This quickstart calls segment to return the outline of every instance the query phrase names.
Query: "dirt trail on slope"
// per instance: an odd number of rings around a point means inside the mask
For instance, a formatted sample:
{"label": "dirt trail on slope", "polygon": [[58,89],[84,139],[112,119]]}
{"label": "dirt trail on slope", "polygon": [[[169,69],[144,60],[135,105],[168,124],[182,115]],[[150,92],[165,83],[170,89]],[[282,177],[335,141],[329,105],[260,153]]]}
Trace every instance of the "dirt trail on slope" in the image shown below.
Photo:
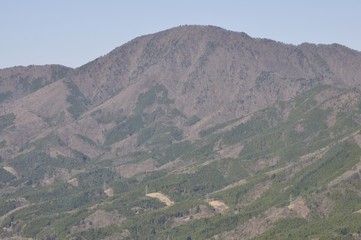
{"label": "dirt trail on slope", "polygon": [[332,187],[335,186],[342,181],[345,180],[353,175],[353,174],[358,173],[361,171],[361,160],[360,158],[360,162],[353,166],[352,169],[345,172],[339,176],[337,177],[328,184],[328,187]]}
{"label": "dirt trail on slope", "polygon": [[[333,180],[328,184],[328,187],[332,187],[335,186],[342,181],[345,180],[353,175],[353,174],[358,173],[360,174],[361,168],[361,158],[360,161],[352,167],[353,168],[345,172]],[[354,133],[350,136],[346,137],[342,140],[340,141],[344,141],[352,137],[353,137],[354,140],[358,145],[361,149],[361,135],[359,131],[355,132],[357,133]]]}
{"label": "dirt trail on slope", "polygon": [[3,223],[4,218],[5,219],[12,214],[20,210],[30,206],[30,204],[26,204],[26,205],[21,206],[14,209],[10,211],[4,215],[0,217],[0,225],[4,224]]}
{"label": "dirt trail on slope", "polygon": [[230,189],[237,186],[241,186],[249,182],[245,179],[243,179],[239,181],[226,186],[223,188],[215,191],[210,194],[213,194],[226,190]]}
{"label": "dirt trail on slope", "polygon": [[273,224],[280,220],[285,218],[294,216],[290,210],[286,208],[271,208],[259,216],[258,217],[254,217],[236,227],[235,229],[221,233],[208,239],[211,240],[221,240],[225,239],[234,240],[245,239],[243,240],[253,239],[258,236],[265,232],[272,227]]}
{"label": "dirt trail on slope", "polygon": [[147,197],[159,199],[160,201],[164,203],[168,206],[170,206],[174,205],[174,203],[169,197],[162,193],[158,192],[153,192],[155,193],[150,193],[146,194]]}
{"label": "dirt trail on slope", "polygon": [[9,166],[4,166],[3,169],[13,175],[17,178],[19,177],[19,176],[16,170],[13,168]]}

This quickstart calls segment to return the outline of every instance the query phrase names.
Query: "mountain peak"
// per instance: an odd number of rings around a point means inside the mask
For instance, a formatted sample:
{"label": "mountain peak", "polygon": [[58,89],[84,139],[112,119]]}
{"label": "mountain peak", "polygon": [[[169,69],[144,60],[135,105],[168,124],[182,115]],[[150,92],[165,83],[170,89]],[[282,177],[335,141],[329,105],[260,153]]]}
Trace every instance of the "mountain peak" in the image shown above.
{"label": "mountain peak", "polygon": [[263,234],[266,239],[288,239],[291,235],[303,238],[332,238],[352,236],[360,237],[359,228],[354,224],[361,222],[360,206],[361,108],[361,53],[339,45],[302,44],[297,46],[266,39],[251,38],[247,34],[230,31],[215,26],[178,26],[161,32],[139,37],[115,49],[108,54],[76,69],[48,65],[10,68],[0,71],[0,239],[19,237],[38,239],[238,239],[252,239]]}

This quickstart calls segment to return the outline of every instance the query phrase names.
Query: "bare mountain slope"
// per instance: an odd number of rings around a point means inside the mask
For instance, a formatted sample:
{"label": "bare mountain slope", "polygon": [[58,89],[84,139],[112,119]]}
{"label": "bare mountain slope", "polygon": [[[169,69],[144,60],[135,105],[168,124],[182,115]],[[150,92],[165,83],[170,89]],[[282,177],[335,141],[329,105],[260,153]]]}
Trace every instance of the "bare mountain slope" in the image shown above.
{"label": "bare mountain slope", "polygon": [[[78,75],[74,81],[86,97],[96,104],[132,84],[136,82],[143,82],[151,85],[155,83],[163,84],[184,108],[190,108],[185,112],[201,112],[220,108],[226,104],[258,97],[250,91],[259,91],[263,92],[267,90],[262,88],[262,82],[267,81],[269,88],[266,96],[273,99],[288,99],[294,96],[296,91],[308,84],[317,84],[317,80],[323,83],[337,84],[349,87],[359,86],[357,80],[361,76],[358,67],[360,63],[360,53],[338,45],[329,46],[305,44],[298,46],[287,45],[269,40],[252,38],[243,33],[237,33],[214,27],[185,26],[138,38],[116,49],[109,54],[90,63],[78,69]],[[261,99],[256,99],[258,105],[264,104]],[[230,108],[240,110],[240,107],[232,106]],[[253,108],[246,104],[242,108]],[[282,87],[281,92],[276,93]]]}
{"label": "bare mountain slope", "polygon": [[[0,201],[1,239],[19,234],[24,237],[44,239],[53,237],[57,239],[90,238],[96,236],[136,239],[152,238],[165,239],[170,236],[180,240],[192,236],[196,239],[237,239],[240,235],[249,238],[261,235],[265,238],[272,236],[284,237],[278,230],[291,218],[290,234],[304,234],[303,226],[312,227],[328,224],[334,227],[340,219],[361,206],[357,202],[360,189],[358,168],[361,155],[360,137],[361,109],[361,53],[337,44],[327,45],[303,44],[296,46],[265,39],[255,39],[244,33],[238,33],[211,26],[182,26],[157,33],[139,37],[115,49],[110,53],[76,69],[52,65],[8,68],[0,71],[0,194],[5,197]],[[166,208],[155,199],[147,198],[143,192],[148,191],[168,195],[175,204]],[[117,216],[103,227],[91,223],[97,216],[106,215]],[[342,196],[352,209],[340,209]],[[349,233],[357,234],[357,228],[349,223]],[[318,229],[316,237],[328,236]],[[264,227],[249,230],[251,225]],[[313,221],[321,225],[312,225]]]}
{"label": "bare mountain slope", "polygon": [[9,68],[0,70],[0,101],[3,105],[5,101],[10,102],[20,98],[26,95],[36,91],[44,86],[52,83],[62,78],[69,76],[73,70],[69,68],[61,66],[55,65],[49,65],[45,66],[40,66],[18,67]]}
{"label": "bare mountain slope", "polygon": [[[74,70],[58,66],[36,67],[5,69],[0,72],[3,99],[9,99],[2,108],[5,114],[16,111],[16,122],[17,128],[10,134],[20,136],[22,131],[28,132],[29,137],[25,136],[19,141],[7,141],[20,149],[23,144],[33,138],[58,128],[58,123],[62,126],[69,124],[72,133],[80,134],[79,128],[104,129],[111,125],[104,126],[94,123],[94,119],[87,112],[96,109],[103,112],[109,118],[116,118],[122,112],[124,117],[134,110],[138,96],[157,84],[163,86],[167,91],[168,98],[173,100],[171,109],[175,108],[188,117],[197,115],[201,120],[197,129],[191,129],[192,132],[235,118],[245,116],[271,105],[278,101],[290,100],[298,94],[320,84],[327,84],[348,88],[359,87],[361,57],[360,53],[338,45],[319,45],[303,44],[299,46],[287,45],[282,43],[264,39],[254,39],[243,33],[238,33],[211,26],[184,26],[137,38],[111,52],[105,56]],[[82,133],[88,137],[103,142],[105,134],[95,130]],[[79,119],[83,113],[82,120],[77,122],[72,119]],[[31,125],[32,132],[25,128]],[[47,89],[39,89],[48,84]],[[72,148],[83,149],[73,145]],[[23,124],[21,119],[27,119]],[[72,144],[69,139],[66,144]],[[62,81],[52,83],[58,79]]]}

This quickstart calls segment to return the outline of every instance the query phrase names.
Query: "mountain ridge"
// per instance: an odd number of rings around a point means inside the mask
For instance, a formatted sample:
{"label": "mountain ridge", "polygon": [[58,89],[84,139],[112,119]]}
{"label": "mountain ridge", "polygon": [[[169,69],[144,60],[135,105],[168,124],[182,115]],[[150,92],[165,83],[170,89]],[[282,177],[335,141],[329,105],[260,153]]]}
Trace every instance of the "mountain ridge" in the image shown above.
{"label": "mountain ridge", "polygon": [[[360,177],[357,171],[361,157],[360,131],[361,117],[361,53],[340,45],[319,45],[304,43],[296,46],[266,39],[256,39],[247,35],[211,26],[183,26],[139,37],[76,69],[54,65],[7,68],[0,70],[0,192],[4,198],[0,200],[1,239],[18,235],[29,238],[90,239],[167,239],[236,239],[241,236],[246,239],[276,236],[287,239],[286,233],[305,237],[304,226],[315,230],[313,237],[354,234],[359,237],[358,226],[347,220],[347,231],[314,229],[320,225],[337,226],[339,220],[361,209],[357,195],[361,189],[357,182]],[[173,204],[166,208],[156,199],[146,198],[150,196],[165,196]],[[284,224],[289,227],[284,233],[279,230]],[[248,231],[252,225],[264,227]],[[349,208],[333,207],[345,203]],[[359,220],[358,215],[352,215],[353,220]]]}
{"label": "mountain ridge", "polygon": [[[5,114],[17,108],[17,115],[25,115],[34,121],[34,126],[39,125],[38,132],[47,131],[47,127],[62,119],[77,128],[97,128],[93,117],[87,114],[87,119],[76,120],[91,109],[104,110],[113,117],[123,112],[123,116],[131,114],[137,101],[139,94],[157,84],[164,86],[170,99],[175,99],[173,107],[189,117],[198,115],[202,120],[197,124],[206,128],[239,117],[250,115],[277,102],[290,100],[300,93],[320,84],[339,86],[343,88],[359,88],[361,71],[354,66],[361,64],[361,54],[339,45],[318,46],[313,44],[289,45],[266,39],[254,39],[243,33],[238,33],[211,26],[183,26],[139,37],[112,51],[108,54],[76,69],[71,69],[60,66],[42,66],[48,76],[30,78],[19,74],[15,88],[19,93],[19,97],[25,97],[23,101],[12,104],[6,104],[1,108]],[[8,82],[6,74],[19,68],[0,70],[1,83]],[[86,137],[96,138],[101,142],[105,141],[104,134],[94,133]],[[52,97],[53,93],[58,96],[51,105],[45,96]],[[28,68],[20,68],[21,71],[34,72],[37,67],[33,66]],[[2,88],[1,96],[10,96],[8,89]],[[116,106],[119,101],[126,102],[120,108]],[[339,77],[344,71],[348,72],[345,77]],[[58,107],[48,108],[56,103]],[[30,139],[32,134],[28,135],[25,139]],[[326,60],[321,56],[328,56]],[[29,130],[25,126],[23,131]],[[105,127],[102,131],[109,131]],[[20,145],[13,141],[13,145]],[[63,117],[56,113],[62,113]]]}

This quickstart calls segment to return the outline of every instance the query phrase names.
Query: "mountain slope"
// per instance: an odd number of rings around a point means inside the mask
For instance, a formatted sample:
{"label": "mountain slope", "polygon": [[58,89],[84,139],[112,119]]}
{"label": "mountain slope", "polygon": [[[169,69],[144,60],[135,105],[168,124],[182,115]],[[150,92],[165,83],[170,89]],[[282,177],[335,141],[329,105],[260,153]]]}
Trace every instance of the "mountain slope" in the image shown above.
{"label": "mountain slope", "polygon": [[[361,153],[360,129],[361,115],[361,53],[336,44],[330,45],[303,44],[295,46],[264,39],[254,39],[243,33],[238,33],[211,26],[183,26],[137,38],[101,57],[77,69],[55,66],[18,67],[0,70],[1,97],[0,134],[1,194],[5,197],[0,201],[2,238],[18,235],[40,239],[52,238],[128,239],[215,239],[288,238],[292,235],[306,238],[307,231],[311,237],[350,236],[357,237],[361,226],[352,223],[361,218],[355,213],[359,208],[359,169]],[[161,201],[144,195],[152,192],[162,200],[175,203],[165,208]],[[351,216],[349,220],[339,228],[338,223]]]}

